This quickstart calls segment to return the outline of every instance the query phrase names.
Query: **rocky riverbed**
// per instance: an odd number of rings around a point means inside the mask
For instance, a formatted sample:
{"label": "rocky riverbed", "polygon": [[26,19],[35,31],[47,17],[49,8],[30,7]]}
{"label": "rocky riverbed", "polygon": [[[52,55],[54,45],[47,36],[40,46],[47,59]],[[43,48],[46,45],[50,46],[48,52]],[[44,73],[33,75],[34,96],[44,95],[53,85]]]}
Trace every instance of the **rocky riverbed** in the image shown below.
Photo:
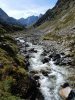
{"label": "rocky riverbed", "polygon": [[18,37],[16,38],[18,45],[19,45],[21,54],[23,54],[26,58],[26,60],[25,60],[27,68],[29,72],[29,75],[35,80],[36,84],[37,87],[41,94],[41,95],[38,96],[40,97],[36,99],[41,100],[62,100],[62,99],[59,95],[58,93],[60,88],[60,85],[64,83],[65,81],[69,81],[68,77],[74,75],[73,71],[72,73],[72,68],[69,74],[70,67],[72,60],[73,59],[71,59],[67,56],[66,56],[64,52],[58,52],[56,48],[54,48],[54,46],[48,42],[47,46],[46,44],[47,42],[45,43],[39,40],[40,39],[39,35],[34,37],[33,36],[31,37]]}

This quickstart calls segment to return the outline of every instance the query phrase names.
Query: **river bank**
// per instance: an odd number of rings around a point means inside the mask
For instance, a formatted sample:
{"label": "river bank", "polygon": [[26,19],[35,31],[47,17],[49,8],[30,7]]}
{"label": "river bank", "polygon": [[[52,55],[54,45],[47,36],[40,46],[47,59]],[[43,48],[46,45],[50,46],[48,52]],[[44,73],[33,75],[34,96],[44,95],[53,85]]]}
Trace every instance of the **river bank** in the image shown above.
{"label": "river bank", "polygon": [[[50,99],[56,100],[60,100],[60,96],[58,94],[59,89],[61,84],[62,84],[66,81],[69,81],[67,80],[68,76],[67,78],[68,74],[68,70],[69,66],[68,62],[64,63],[65,55],[64,53],[59,54],[53,47],[49,47],[49,48],[47,47],[48,45],[45,46],[45,43],[43,46],[40,41],[37,39],[38,41],[39,42],[35,43],[37,35],[35,38],[28,37],[28,40],[26,36],[26,38],[21,37],[19,38],[15,38],[21,43],[22,47],[23,48],[19,48],[21,49],[21,53],[26,56],[28,60],[27,61],[28,63],[27,64],[29,72],[32,77],[36,82],[36,83],[38,86],[38,88],[42,94],[44,98],[44,100],[52,100]],[[34,38],[34,40],[32,39]],[[73,74],[72,72],[71,74]]]}

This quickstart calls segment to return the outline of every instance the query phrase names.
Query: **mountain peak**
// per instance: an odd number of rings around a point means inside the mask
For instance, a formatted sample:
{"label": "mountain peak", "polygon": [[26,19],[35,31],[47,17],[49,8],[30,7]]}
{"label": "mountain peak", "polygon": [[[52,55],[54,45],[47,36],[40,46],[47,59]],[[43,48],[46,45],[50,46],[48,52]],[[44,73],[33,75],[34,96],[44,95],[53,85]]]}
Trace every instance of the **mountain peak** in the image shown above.
{"label": "mountain peak", "polygon": [[35,23],[42,15],[41,13],[39,16],[37,16],[33,15],[26,18],[27,19],[21,18],[18,20],[21,24],[29,26]]}
{"label": "mountain peak", "polygon": [[0,7],[0,18],[4,19],[4,20],[8,18],[8,16]]}

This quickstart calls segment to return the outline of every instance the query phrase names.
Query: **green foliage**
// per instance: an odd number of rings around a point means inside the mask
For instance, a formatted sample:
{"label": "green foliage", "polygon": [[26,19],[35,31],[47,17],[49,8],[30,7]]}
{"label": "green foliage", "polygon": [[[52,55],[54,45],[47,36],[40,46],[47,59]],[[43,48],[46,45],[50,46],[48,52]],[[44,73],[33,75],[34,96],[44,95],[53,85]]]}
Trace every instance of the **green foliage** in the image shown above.
{"label": "green foliage", "polygon": [[[22,100],[22,98],[20,97],[24,97],[25,94],[26,96],[27,90],[28,92],[30,82],[28,81],[30,80],[28,76],[27,71],[25,69],[24,60],[25,58],[21,55],[18,53],[19,49],[16,43],[12,37],[8,36],[0,36],[0,43],[1,41],[0,48],[0,63],[4,64],[3,65],[2,69],[1,67],[0,70],[0,100]],[[17,65],[17,66],[15,65],[16,63]],[[3,45],[4,44],[6,45]]]}
{"label": "green foliage", "polygon": [[49,40],[56,41],[60,41],[62,37],[59,35],[53,33],[49,33],[43,37],[43,40]]}
{"label": "green foliage", "polygon": [[0,29],[0,34],[6,33],[7,31],[5,29],[1,28]]}
{"label": "green foliage", "polygon": [[23,66],[25,66],[24,57],[18,54],[14,59],[18,65],[25,67]]}
{"label": "green foliage", "polygon": [[24,27],[16,25],[13,25],[12,28],[14,31],[19,31],[24,30]]}
{"label": "green foliage", "polygon": [[3,81],[0,81],[0,100],[21,100],[20,97],[13,96],[10,91],[11,91],[11,86],[13,82],[13,78],[9,76],[9,78],[8,76],[5,80],[4,78]]}

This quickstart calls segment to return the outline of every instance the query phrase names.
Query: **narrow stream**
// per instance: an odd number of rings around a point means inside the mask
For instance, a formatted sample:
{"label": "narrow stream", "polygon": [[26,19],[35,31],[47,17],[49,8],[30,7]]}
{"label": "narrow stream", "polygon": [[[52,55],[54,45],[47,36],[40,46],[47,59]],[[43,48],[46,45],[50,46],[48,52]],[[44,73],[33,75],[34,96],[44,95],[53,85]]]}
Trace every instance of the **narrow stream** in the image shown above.
{"label": "narrow stream", "polygon": [[[44,97],[44,100],[62,100],[60,97],[58,92],[59,92],[60,85],[64,83],[65,82],[65,78],[66,72],[64,68],[59,66],[55,65],[53,60],[52,59],[47,63],[43,64],[42,59],[43,58],[41,54],[44,52],[42,51],[44,51],[42,46],[40,45],[34,45],[31,43],[27,42],[27,44],[30,46],[25,49],[28,51],[29,51],[29,50],[34,48],[34,50],[38,51],[36,52],[31,52],[29,53],[30,55],[29,61],[30,63],[29,69],[30,73],[32,71],[37,72],[35,75],[39,76],[38,83],[39,81],[40,85],[39,89]],[[23,39],[22,41],[21,39],[20,42],[24,43]],[[48,74],[46,75],[44,75],[43,72],[46,73]]]}

